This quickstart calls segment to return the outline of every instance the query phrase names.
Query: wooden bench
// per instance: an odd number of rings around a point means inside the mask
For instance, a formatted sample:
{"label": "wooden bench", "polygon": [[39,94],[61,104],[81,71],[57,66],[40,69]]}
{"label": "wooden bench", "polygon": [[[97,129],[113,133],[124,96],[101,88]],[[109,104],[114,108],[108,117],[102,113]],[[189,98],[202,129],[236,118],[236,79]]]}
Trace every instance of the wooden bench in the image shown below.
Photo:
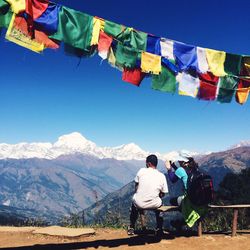
{"label": "wooden bench", "polygon": [[[238,215],[239,209],[248,208],[250,208],[250,205],[246,204],[248,205],[208,205],[208,208],[211,209],[233,209],[232,229],[232,231],[231,236],[233,237],[236,235],[237,231],[237,225]],[[156,210],[163,212],[180,211],[178,206],[162,206]],[[198,236],[202,236],[202,223],[200,219],[198,222]],[[145,219],[143,214],[141,214],[141,222],[142,226],[145,226]]]}
{"label": "wooden bench", "polygon": [[[250,205],[246,204],[247,205],[209,205],[208,208],[213,209],[233,209],[233,213],[232,226],[232,232],[231,234],[233,238],[236,235],[237,231],[237,225],[238,215],[239,209],[248,208],[250,208]],[[202,227],[200,233],[199,237],[200,236],[202,235]],[[200,223],[201,225],[201,222]]]}

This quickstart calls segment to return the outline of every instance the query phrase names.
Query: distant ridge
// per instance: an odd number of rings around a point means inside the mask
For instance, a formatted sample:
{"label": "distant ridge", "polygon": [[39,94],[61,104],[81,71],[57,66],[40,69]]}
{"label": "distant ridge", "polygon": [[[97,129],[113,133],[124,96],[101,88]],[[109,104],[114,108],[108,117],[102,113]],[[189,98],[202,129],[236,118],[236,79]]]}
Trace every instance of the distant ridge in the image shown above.
{"label": "distant ridge", "polygon": [[[77,132],[74,132],[69,134],[61,136],[58,139],[55,143],[28,143],[24,142],[16,144],[12,144],[0,143],[0,159],[5,159],[9,158],[16,159],[27,159],[32,158],[51,159],[55,159],[60,156],[65,155],[69,155],[78,153],[92,156],[96,157],[100,159],[108,158],[112,158],[118,160],[145,160],[146,156],[150,154],[149,152],[145,151],[138,146],[134,143],[124,144],[119,146],[113,147],[102,147],[98,146],[93,142],[87,139],[81,134]],[[170,159],[177,156],[183,152],[187,153],[190,155],[197,155],[200,153],[185,150],[181,151],[173,151],[169,153],[162,154],[155,152],[158,157],[163,160]]]}

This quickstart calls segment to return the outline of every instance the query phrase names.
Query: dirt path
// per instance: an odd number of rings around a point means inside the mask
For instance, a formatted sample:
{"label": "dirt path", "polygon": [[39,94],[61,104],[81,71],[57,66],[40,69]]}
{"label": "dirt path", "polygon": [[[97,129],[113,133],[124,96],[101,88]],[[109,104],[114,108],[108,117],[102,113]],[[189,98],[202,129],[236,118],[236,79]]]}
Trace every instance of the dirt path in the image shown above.
{"label": "dirt path", "polygon": [[0,249],[51,249],[55,250],[60,249],[102,249],[114,248],[117,249],[136,249],[140,250],[145,249],[156,250],[160,249],[183,250],[195,249],[200,250],[204,249],[223,250],[227,249],[234,250],[250,250],[250,234],[242,234],[232,238],[226,235],[205,235],[201,238],[195,237],[186,237],[182,236],[176,237],[167,235],[162,239],[157,238],[152,235],[144,235],[129,237],[127,236],[126,231],[122,230],[102,229],[97,229],[95,235],[91,236],[83,236],[71,239],[60,237],[40,235],[35,235],[30,232],[6,232],[0,231]]}

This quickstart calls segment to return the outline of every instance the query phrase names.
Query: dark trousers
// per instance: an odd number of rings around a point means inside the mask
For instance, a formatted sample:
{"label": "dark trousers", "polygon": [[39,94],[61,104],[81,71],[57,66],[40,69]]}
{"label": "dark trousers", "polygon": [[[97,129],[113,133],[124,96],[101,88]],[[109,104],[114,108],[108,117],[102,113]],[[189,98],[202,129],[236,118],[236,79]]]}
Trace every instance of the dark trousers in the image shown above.
{"label": "dark trousers", "polygon": [[[135,224],[138,218],[139,213],[140,214],[144,215],[144,211],[145,210],[139,209],[132,203],[130,211],[130,226],[131,228],[135,228]],[[163,213],[159,211],[155,210],[154,212],[155,212],[156,219],[157,229],[162,229],[163,225]]]}

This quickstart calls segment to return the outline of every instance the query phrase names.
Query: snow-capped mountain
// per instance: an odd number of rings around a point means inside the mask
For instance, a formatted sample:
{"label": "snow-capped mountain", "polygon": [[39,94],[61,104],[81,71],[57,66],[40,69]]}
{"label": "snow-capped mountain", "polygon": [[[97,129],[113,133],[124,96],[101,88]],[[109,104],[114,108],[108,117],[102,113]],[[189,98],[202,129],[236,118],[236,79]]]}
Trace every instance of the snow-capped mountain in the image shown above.
{"label": "snow-capped mountain", "polygon": [[[100,159],[107,158],[113,158],[119,160],[144,160],[150,154],[139,147],[139,146],[133,143],[123,145],[115,147],[101,147],[97,146],[93,141],[87,140],[84,136],[77,132],[75,132],[70,134],[61,136],[58,139],[54,144],[50,143],[20,143],[12,145],[4,143],[0,144],[0,159],[4,159],[8,158],[17,159],[40,158],[47,159],[54,159],[62,155],[67,155],[79,153],[94,156]],[[180,154],[197,155],[197,152],[191,152],[185,150],[181,151],[175,151],[162,155],[158,153],[155,153],[160,159],[164,160],[169,159],[173,160],[177,158]]]}
{"label": "snow-capped mountain", "polygon": [[241,141],[241,142],[230,147],[230,149],[232,149],[242,147],[250,147],[250,141]]}
{"label": "snow-capped mountain", "polygon": [[[173,160],[171,161],[181,160],[183,158],[192,156],[193,157],[200,155],[202,153],[187,151],[189,150],[181,150],[179,151],[172,151],[165,154],[163,154],[161,158],[165,159],[166,160]],[[208,154],[206,153],[205,153],[203,154]]]}

